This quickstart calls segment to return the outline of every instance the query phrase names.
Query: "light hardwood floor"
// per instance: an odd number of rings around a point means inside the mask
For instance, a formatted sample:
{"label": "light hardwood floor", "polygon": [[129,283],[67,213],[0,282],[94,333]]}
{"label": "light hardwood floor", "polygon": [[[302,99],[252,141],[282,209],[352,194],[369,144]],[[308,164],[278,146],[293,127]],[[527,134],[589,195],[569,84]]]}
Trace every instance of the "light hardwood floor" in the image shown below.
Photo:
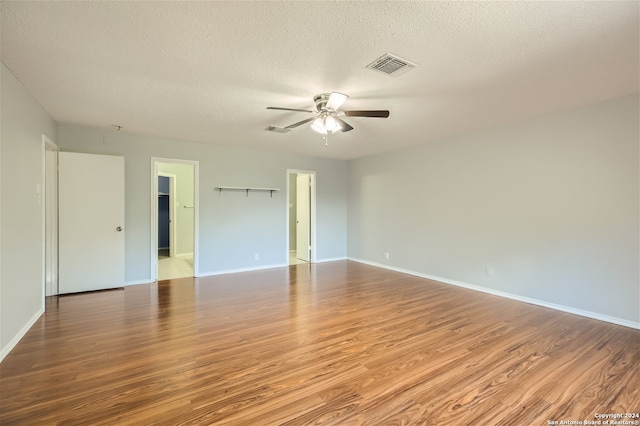
{"label": "light hardwood floor", "polygon": [[45,314],[0,365],[0,425],[90,424],[95,425],[176,425],[183,424],[274,425],[334,424],[339,425],[545,425],[554,420],[596,420],[595,413],[637,413],[640,408],[640,331],[488,295],[353,262],[341,261],[195,279],[189,278],[86,294],[47,298]]}

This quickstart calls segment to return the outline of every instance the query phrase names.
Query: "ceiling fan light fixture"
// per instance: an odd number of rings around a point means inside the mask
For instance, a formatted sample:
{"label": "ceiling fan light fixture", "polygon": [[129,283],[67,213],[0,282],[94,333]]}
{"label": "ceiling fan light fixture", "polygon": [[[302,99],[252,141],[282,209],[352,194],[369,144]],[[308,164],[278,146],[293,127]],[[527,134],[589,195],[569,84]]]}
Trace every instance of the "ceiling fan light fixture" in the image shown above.
{"label": "ceiling fan light fixture", "polygon": [[321,134],[325,135],[329,133],[334,133],[343,129],[338,120],[330,115],[323,114],[315,119],[311,125],[311,129]]}
{"label": "ceiling fan light fixture", "polygon": [[349,97],[343,93],[337,92],[332,92],[329,97],[325,106],[326,109],[331,110],[338,110],[344,103]]}
{"label": "ceiling fan light fixture", "polygon": [[326,117],[324,121],[324,125],[327,131],[334,133],[337,131],[341,130],[341,126],[339,122],[333,117],[329,115],[329,116]]}
{"label": "ceiling fan light fixture", "polygon": [[327,134],[327,129],[325,126],[323,118],[319,117],[315,119],[311,125],[311,129],[321,134]]}

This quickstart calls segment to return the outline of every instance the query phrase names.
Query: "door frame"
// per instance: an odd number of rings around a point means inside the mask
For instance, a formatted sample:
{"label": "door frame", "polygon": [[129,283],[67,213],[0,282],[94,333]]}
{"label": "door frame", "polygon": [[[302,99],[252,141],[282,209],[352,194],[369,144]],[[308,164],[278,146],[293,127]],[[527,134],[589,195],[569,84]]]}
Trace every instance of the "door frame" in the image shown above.
{"label": "door frame", "polygon": [[[170,219],[169,228],[169,256],[173,258],[175,255],[175,246],[177,231],[177,224],[176,220],[177,216],[175,201],[176,191],[176,175],[164,172],[158,172],[157,176],[169,177],[169,221]],[[156,194],[156,203],[158,202],[157,199],[158,196]],[[156,216],[157,217],[157,211]],[[156,249],[157,252],[157,246]]]}
{"label": "door frame", "polygon": [[151,168],[150,178],[151,188],[150,192],[151,214],[151,227],[149,252],[150,260],[150,277],[152,282],[157,281],[158,271],[158,226],[157,222],[158,210],[158,203],[157,199],[158,195],[158,163],[179,164],[186,164],[194,166],[194,204],[193,208],[194,212],[193,261],[194,277],[200,277],[199,266],[199,162],[192,160],[175,159],[156,157],[151,157]]}
{"label": "door frame", "polygon": [[[40,188],[39,199],[42,210],[42,249],[43,255],[42,259],[43,265],[42,269],[43,273],[42,280],[44,297],[59,294],[58,271],[58,165],[58,157],[59,147],[44,134],[42,136],[42,180]],[[47,156],[47,152],[53,152],[53,164],[48,165]],[[50,282],[47,281],[47,277],[50,277]]]}
{"label": "door frame", "polygon": [[[296,176],[296,190],[295,213],[296,239],[296,258],[301,261],[310,262],[311,248],[311,242],[310,221],[311,215],[310,206],[311,198],[310,194],[311,190],[311,175],[307,174],[299,173]],[[290,219],[293,223],[293,218]]]}
{"label": "door frame", "polygon": [[311,239],[310,243],[311,247],[310,263],[315,263],[317,258],[316,253],[317,249],[316,242],[316,177],[316,171],[295,169],[287,169],[286,179],[287,183],[287,198],[286,209],[287,213],[286,240],[286,263],[289,264],[290,242],[290,234],[289,227],[291,219],[290,204],[290,180],[289,178],[291,174],[306,174],[310,175],[311,183],[311,187],[310,196],[311,200],[310,215],[310,231]]}

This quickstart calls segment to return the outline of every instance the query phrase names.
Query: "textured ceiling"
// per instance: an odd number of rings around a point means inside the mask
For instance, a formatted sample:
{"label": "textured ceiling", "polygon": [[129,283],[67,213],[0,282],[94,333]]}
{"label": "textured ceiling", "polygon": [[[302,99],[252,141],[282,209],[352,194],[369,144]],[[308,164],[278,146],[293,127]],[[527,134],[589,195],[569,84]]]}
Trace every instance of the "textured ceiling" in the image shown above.
{"label": "textured ceiling", "polygon": [[[344,159],[355,158],[538,115],[639,92],[639,2],[607,2],[329,2],[52,2],[2,1],[1,59],[57,122],[107,127],[115,124],[132,133]],[[351,96],[343,109],[390,109],[389,119],[351,117],[347,120],[356,130],[332,135],[326,148],[321,137],[306,125],[284,135],[263,130],[269,125],[285,126],[308,117],[303,113],[266,110],[267,106],[312,109],[314,94],[339,90]],[[387,51],[420,65],[415,69],[395,77],[368,70],[365,66]]]}

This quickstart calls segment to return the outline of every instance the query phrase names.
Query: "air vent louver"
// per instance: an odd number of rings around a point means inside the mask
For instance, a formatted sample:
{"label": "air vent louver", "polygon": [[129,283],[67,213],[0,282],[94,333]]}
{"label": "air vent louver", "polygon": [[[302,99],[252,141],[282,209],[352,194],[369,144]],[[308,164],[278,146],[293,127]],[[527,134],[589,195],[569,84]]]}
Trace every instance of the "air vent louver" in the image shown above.
{"label": "air vent louver", "polygon": [[406,60],[398,57],[389,53],[386,53],[365,67],[366,68],[384,73],[388,75],[396,76],[416,67],[417,65]]}

